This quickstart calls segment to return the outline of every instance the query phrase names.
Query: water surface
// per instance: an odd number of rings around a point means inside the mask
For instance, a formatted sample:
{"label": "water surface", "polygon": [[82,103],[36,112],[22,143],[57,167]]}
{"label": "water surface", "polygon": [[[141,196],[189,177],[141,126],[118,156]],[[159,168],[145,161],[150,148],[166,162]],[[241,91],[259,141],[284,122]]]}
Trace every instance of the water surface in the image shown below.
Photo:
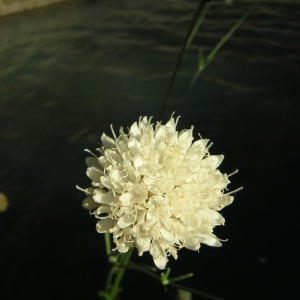
{"label": "water surface", "polygon": [[[163,97],[187,30],[197,5],[197,1],[166,1],[135,0],[131,1],[92,1],[67,3],[0,19],[0,192],[6,193],[11,205],[0,217],[1,248],[0,252],[1,284],[0,294],[5,299],[29,298],[34,299],[97,299],[97,291],[103,286],[108,266],[105,261],[102,237],[94,231],[96,221],[81,208],[82,194],[75,189],[75,185],[88,186],[90,182],[85,177],[84,148],[94,149],[98,147],[102,131],[109,133],[109,125],[128,127],[142,115],[153,115],[157,121]],[[224,47],[199,80],[190,96],[186,95],[188,85],[196,69],[199,47],[206,54],[249,7],[249,3],[235,2],[233,6],[216,5],[211,8],[206,20],[184,60],[162,120],[167,120],[173,111],[182,116],[178,129],[195,126],[194,132],[213,140],[212,154],[226,154],[220,170],[230,173],[238,167],[241,173],[232,178],[231,189],[244,185],[244,191],[239,193],[234,204],[223,211],[227,226],[218,229],[217,234],[228,241],[222,248],[201,247],[200,253],[180,250],[178,262],[170,261],[174,274],[193,271],[196,277],[185,284],[228,299],[282,299],[287,289],[293,293],[296,289],[298,254],[291,242],[299,234],[300,224],[296,213],[299,157],[299,91],[300,41],[299,6],[296,2],[262,3]],[[132,272],[126,277],[124,298],[142,299],[152,299],[163,292],[160,287],[148,279]],[[150,257],[145,254],[144,262],[152,263]],[[172,291],[166,296],[171,300]]]}

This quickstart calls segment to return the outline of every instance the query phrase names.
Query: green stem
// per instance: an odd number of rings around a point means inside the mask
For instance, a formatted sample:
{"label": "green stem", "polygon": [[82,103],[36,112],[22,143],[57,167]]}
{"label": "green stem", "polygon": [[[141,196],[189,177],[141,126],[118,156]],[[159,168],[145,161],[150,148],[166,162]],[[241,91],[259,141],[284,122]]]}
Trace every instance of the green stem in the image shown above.
{"label": "green stem", "polygon": [[207,61],[210,62],[225,43],[234,33],[245,21],[246,19],[252,12],[260,0],[256,0],[249,10],[245,13],[242,17],[228,32],[218,43],[207,57]]}
{"label": "green stem", "polygon": [[[201,0],[198,7],[186,37],[180,53],[178,58],[167,89],[162,105],[160,113],[160,119],[162,119],[166,104],[176,77],[179,68],[185,53],[193,39],[197,31],[194,29],[199,27],[205,15],[201,16],[200,17],[201,12],[205,6],[206,3],[210,1],[211,0]],[[204,12],[206,13],[206,9]]]}
{"label": "green stem", "polygon": [[153,272],[141,266],[137,265],[133,263],[131,263],[126,267],[129,269],[131,269],[139,271],[146,274],[151,277],[159,281],[161,281],[161,280],[160,276],[157,275]]}
{"label": "green stem", "polygon": [[[105,293],[104,293],[105,295],[105,297],[107,297],[106,295],[107,295],[106,293],[109,292],[111,285],[112,279],[113,281],[113,276],[115,272],[114,268],[112,267],[108,275],[106,284]],[[107,299],[109,298],[107,298],[105,298]]]}
{"label": "green stem", "polygon": [[185,47],[185,52],[187,51],[194,38],[197,33],[199,29],[201,24],[202,24],[207,13],[211,5],[211,2],[208,2],[207,5],[205,5],[202,12],[193,28],[189,36],[188,35],[187,43]]}
{"label": "green stem", "polygon": [[180,276],[174,277],[170,279],[169,280],[169,284],[172,283],[177,282],[175,281],[180,281],[193,277],[193,273],[187,273],[189,274],[185,274]]}
{"label": "green stem", "polygon": [[227,33],[217,44],[209,54],[206,58],[203,63],[199,64],[198,69],[194,75],[188,89],[188,93],[190,93],[196,81],[202,72],[213,60],[215,56],[222,47],[227,41],[235,32],[245,21],[246,19],[252,12],[256,6],[260,1],[261,0],[256,0],[249,10],[244,14],[241,18]]}
{"label": "green stem", "polygon": [[106,253],[108,257],[111,255],[111,245],[110,234],[109,232],[105,232],[104,234],[105,240]]}
{"label": "green stem", "polygon": [[[118,266],[118,270],[111,290],[109,294],[107,299],[112,300],[116,299],[116,298],[118,295],[120,290],[119,286],[124,274],[126,268],[129,262],[134,248],[132,246],[128,251],[127,253],[123,254],[120,255],[120,265]],[[113,269],[115,267],[114,265]]]}
{"label": "green stem", "polygon": [[[174,283],[174,281],[178,281],[180,277],[181,280],[191,277],[193,274],[190,273],[185,275],[173,278],[170,279],[167,285],[170,286],[175,287],[175,288],[188,291],[196,295],[199,295],[208,299],[217,300],[224,300],[224,299],[205,293],[188,287]],[[130,263],[126,268],[131,269],[139,271],[146,274],[151,277],[162,283],[161,277],[157,275],[145,268],[140,266],[133,263]]]}

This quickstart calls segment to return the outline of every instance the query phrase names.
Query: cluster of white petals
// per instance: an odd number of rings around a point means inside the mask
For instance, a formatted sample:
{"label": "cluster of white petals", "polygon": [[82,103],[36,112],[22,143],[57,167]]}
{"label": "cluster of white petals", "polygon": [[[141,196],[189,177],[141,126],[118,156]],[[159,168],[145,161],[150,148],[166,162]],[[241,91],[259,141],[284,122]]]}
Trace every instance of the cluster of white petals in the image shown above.
{"label": "cluster of white petals", "polygon": [[122,253],[126,253],[130,247],[136,247],[140,256],[146,251],[150,252],[156,266],[160,269],[164,269],[171,254],[177,260],[177,251],[183,247],[193,250],[198,250],[201,243],[213,246],[221,246],[220,240],[213,234],[213,228],[217,225],[224,224],[224,219],[218,211],[232,202],[234,197],[229,194],[224,193],[229,182],[227,175],[222,173],[217,169],[223,159],[223,155],[210,155],[208,150],[210,146],[208,139],[199,139],[193,143],[192,128],[177,133],[176,129],[178,117],[175,122],[173,116],[164,126],[160,123],[151,124],[151,118],[143,117],[133,124],[126,135],[121,126],[118,138],[112,128],[113,138],[109,137],[103,133],[101,138],[103,147],[96,150],[100,152],[100,157],[95,155],[86,159],[88,176],[92,181],[92,187],[85,190],[87,197],[84,201],[85,205],[99,220],[96,227],[99,233],[109,232],[113,234],[113,239],[117,250]]}

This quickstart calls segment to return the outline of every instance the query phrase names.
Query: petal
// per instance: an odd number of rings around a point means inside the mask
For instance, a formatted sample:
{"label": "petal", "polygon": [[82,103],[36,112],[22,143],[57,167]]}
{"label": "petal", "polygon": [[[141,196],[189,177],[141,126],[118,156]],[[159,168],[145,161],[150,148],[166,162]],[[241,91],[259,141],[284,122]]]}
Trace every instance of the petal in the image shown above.
{"label": "petal", "polygon": [[222,155],[211,155],[213,156],[208,156],[208,157],[204,159],[207,164],[212,166],[215,169],[220,165],[224,158],[224,156]]}
{"label": "petal", "polygon": [[170,118],[170,120],[166,123],[165,127],[172,129],[174,132],[176,129],[177,121],[175,124],[174,118]]}
{"label": "petal", "polygon": [[168,261],[168,260],[165,253],[161,247],[158,244],[154,243],[153,242],[150,248],[150,253],[152,256],[155,264],[158,269],[164,269]]}
{"label": "petal", "polygon": [[90,195],[89,197],[85,198],[82,203],[82,205],[84,208],[89,210],[94,209],[98,207],[99,207],[99,203],[96,203]]}
{"label": "petal", "polygon": [[116,222],[110,218],[106,218],[108,219],[103,219],[97,222],[96,227],[97,232],[101,233],[108,232],[109,232],[110,229],[114,227],[114,223]]}
{"label": "petal", "polygon": [[113,186],[110,179],[109,178],[105,176],[101,176],[101,182],[104,186],[105,187],[108,189],[113,189]]}
{"label": "petal", "polygon": [[125,214],[118,220],[117,224],[121,229],[124,228],[128,227],[128,226],[132,225],[135,220],[135,217],[131,214]]}
{"label": "petal", "polygon": [[[226,184],[223,179],[224,176],[219,172],[220,173],[211,174],[208,179],[203,183],[203,187],[208,188],[225,188],[227,186],[227,182]],[[224,184],[224,182],[225,183],[225,187]]]}
{"label": "petal", "polygon": [[178,135],[178,144],[183,143],[181,142],[186,142],[190,143],[190,146],[193,139],[193,135],[192,137],[193,131],[193,127],[192,125],[191,129],[186,130],[182,130]]}
{"label": "petal", "polygon": [[222,245],[218,239],[217,237],[212,234],[200,234],[199,236],[201,243],[207,244],[207,245],[211,246],[215,246],[217,247],[222,246]]}
{"label": "petal", "polygon": [[131,127],[129,131],[130,135],[139,141],[142,135],[141,131],[138,125],[137,126],[137,122],[135,122]]}
{"label": "petal", "polygon": [[128,142],[128,148],[132,155],[135,156],[139,153],[141,146],[140,142],[136,139],[134,137],[130,137],[129,141]]}
{"label": "petal", "polygon": [[163,141],[165,137],[165,134],[166,130],[165,126],[160,126],[156,132],[155,133],[155,140],[158,142]]}
{"label": "petal", "polygon": [[163,239],[168,242],[171,243],[171,242],[174,243],[174,233],[169,230],[166,229],[166,228],[163,228],[159,229],[159,230]]}
{"label": "petal", "polygon": [[106,192],[105,190],[101,189],[95,189],[94,192],[93,196],[92,196],[94,201],[98,203],[106,204],[108,205],[114,200],[114,196],[112,192]]}
{"label": "petal", "polygon": [[223,194],[222,197],[222,204],[223,202],[225,206],[226,206],[232,203],[234,198],[233,196],[227,194]]}
{"label": "petal", "polygon": [[94,167],[101,168],[101,167],[97,158],[93,157],[87,157],[85,161],[88,167]]}
{"label": "petal", "polygon": [[209,141],[208,139],[202,139],[193,143],[191,147],[187,150],[186,157],[189,159],[194,160],[198,160],[202,159],[204,155],[207,151],[206,146]]}
{"label": "petal", "polygon": [[[97,208],[93,213],[93,214],[98,216],[95,216],[100,219],[105,219],[109,218],[109,214],[111,211],[111,207],[109,206],[101,206]],[[100,214],[104,214],[106,215],[101,217],[99,216],[98,215],[102,215]]]}
{"label": "petal", "polygon": [[171,192],[174,188],[174,180],[173,180],[166,178],[167,179],[162,179],[159,183],[158,187],[162,194],[166,193]]}
{"label": "petal", "polygon": [[101,137],[101,140],[103,145],[105,149],[115,148],[116,147],[116,143],[115,143],[114,139],[108,136],[104,133],[103,133]]}
{"label": "petal", "polygon": [[143,252],[149,251],[150,247],[151,239],[151,237],[149,236],[138,234],[136,238],[136,246],[138,251],[138,255],[140,256],[144,253]]}
{"label": "petal", "polygon": [[93,166],[88,168],[87,169],[86,173],[89,178],[93,181],[98,182],[100,182],[100,178],[103,174],[103,172],[102,172],[97,168]]}
{"label": "petal", "polygon": [[200,247],[200,245],[199,238],[198,238],[191,236],[186,236],[184,239],[184,247],[191,250],[195,251],[199,249]]}
{"label": "petal", "polygon": [[123,243],[118,243],[117,248],[120,253],[127,253],[129,248],[125,243],[126,242],[121,242]]}

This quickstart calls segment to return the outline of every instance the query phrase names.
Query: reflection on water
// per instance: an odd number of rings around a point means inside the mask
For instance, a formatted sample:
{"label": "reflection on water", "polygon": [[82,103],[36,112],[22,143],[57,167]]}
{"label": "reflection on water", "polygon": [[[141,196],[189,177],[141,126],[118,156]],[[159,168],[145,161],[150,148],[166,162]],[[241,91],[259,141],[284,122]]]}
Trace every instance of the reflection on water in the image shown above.
{"label": "reflection on water", "polygon": [[[198,2],[194,1],[169,0],[165,1],[133,0],[129,1],[107,1],[73,2],[0,19],[0,190],[10,198],[10,208],[0,216],[0,234],[3,239],[2,255],[6,258],[4,268],[6,274],[5,283],[7,294],[16,299],[22,295],[31,295],[33,299],[59,299],[58,294],[78,299],[92,299],[96,293],[102,273],[100,236],[93,232],[94,223],[81,208],[82,195],[75,190],[75,184],[88,186],[84,174],[84,148],[97,149],[100,135],[112,122],[115,128],[132,124],[141,115],[157,115],[178,54]],[[179,125],[186,129],[193,123],[196,131],[215,142],[211,153],[224,153],[226,157],[224,165],[228,172],[237,168],[244,170],[234,180],[236,186],[247,185],[246,201],[241,201],[229,208],[231,224],[241,224],[239,211],[248,212],[252,209],[269,210],[268,202],[257,201],[257,182],[264,182],[264,188],[259,187],[261,199],[276,199],[281,191],[271,194],[275,186],[291,186],[295,177],[285,184],[283,175],[291,172],[299,156],[294,138],[289,137],[292,128],[297,131],[300,52],[300,6],[294,3],[262,3],[216,57],[216,61],[207,68],[190,96],[186,96],[187,87],[196,69],[199,47],[206,54],[249,7],[249,3],[235,2],[232,6],[214,5],[194,43],[185,57],[165,112],[166,120],[174,110],[183,117]],[[204,291],[226,296],[230,299],[241,299],[239,289],[232,290],[232,280],[236,280],[242,290],[256,275],[256,265],[252,263],[254,253],[259,257],[268,255],[250,247],[241,232],[230,226],[230,222],[222,233],[234,240],[218,252],[202,250],[200,256],[190,256],[178,261],[182,269],[187,268],[182,262],[187,260],[192,264],[199,260],[203,273],[192,282],[196,288],[200,279]],[[249,290],[250,299],[258,299],[256,292],[276,291],[274,284],[278,277],[270,266],[261,276],[270,276],[272,284],[266,283],[258,289]],[[243,227],[252,238],[263,239],[247,220]],[[216,291],[213,282],[216,272],[216,264],[225,283]],[[234,241],[242,243],[245,262],[240,266],[240,245],[234,248]],[[274,217],[282,213],[282,207],[272,203]],[[264,224],[265,214],[258,212],[256,222]],[[293,149],[292,154],[281,154],[286,145]],[[240,270],[229,276],[226,270],[233,268]],[[12,288],[11,281],[23,288],[19,291]],[[291,192],[285,189],[281,197]],[[241,281],[240,271],[246,274]],[[49,282],[53,284],[50,291]]]}

